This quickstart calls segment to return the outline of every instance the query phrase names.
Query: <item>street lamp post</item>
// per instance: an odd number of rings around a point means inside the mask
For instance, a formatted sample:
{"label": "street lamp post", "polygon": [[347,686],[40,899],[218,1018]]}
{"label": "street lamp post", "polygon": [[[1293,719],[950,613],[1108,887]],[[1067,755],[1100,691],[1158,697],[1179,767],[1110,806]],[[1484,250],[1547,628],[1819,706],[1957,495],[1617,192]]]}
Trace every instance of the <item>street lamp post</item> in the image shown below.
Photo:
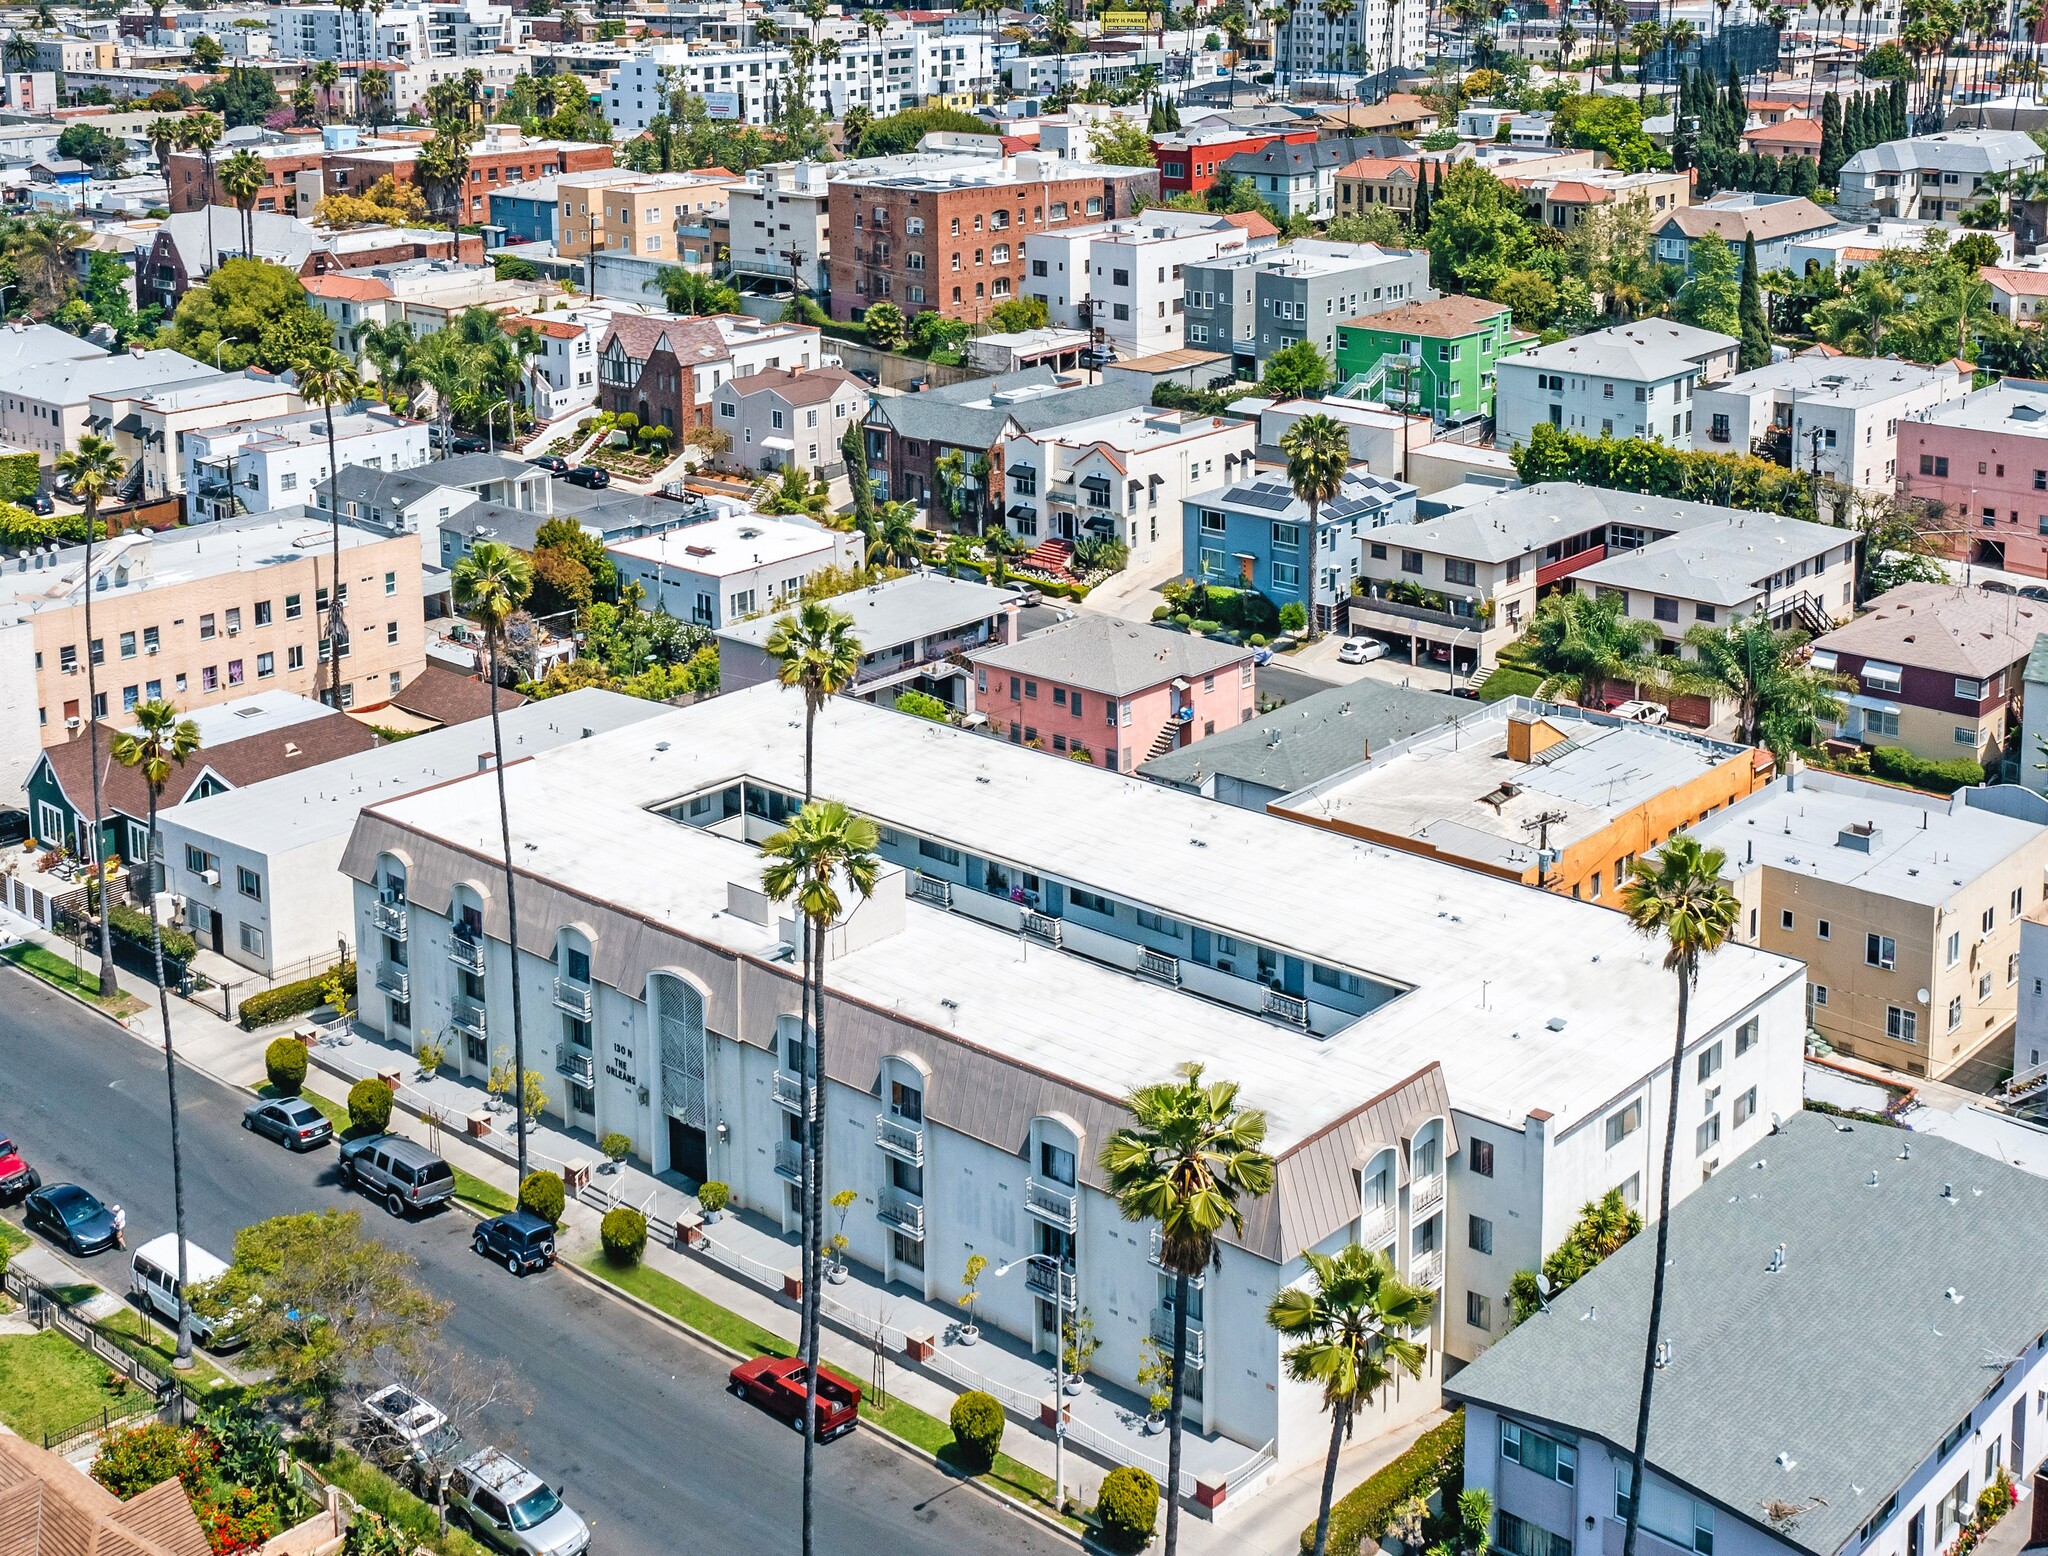
{"label": "street lamp post", "polygon": [[1064,1506],[1064,1442],[1067,1426],[1064,1402],[1066,1381],[1064,1355],[1067,1312],[1073,1311],[1078,1324],[1078,1288],[1076,1267],[1073,1261],[1064,1261],[1045,1253],[1033,1253],[1002,1264],[993,1272],[998,1279],[1020,1264],[1043,1264],[1054,1270],[1057,1282],[1055,1302],[1056,1310],[1054,1430],[1055,1442],[1055,1509]]}
{"label": "street lamp post", "polygon": [[512,401],[506,397],[488,407],[486,413],[487,448],[490,453],[495,454],[494,421],[494,414],[497,408],[504,405],[508,410],[508,443],[516,431],[511,409]]}

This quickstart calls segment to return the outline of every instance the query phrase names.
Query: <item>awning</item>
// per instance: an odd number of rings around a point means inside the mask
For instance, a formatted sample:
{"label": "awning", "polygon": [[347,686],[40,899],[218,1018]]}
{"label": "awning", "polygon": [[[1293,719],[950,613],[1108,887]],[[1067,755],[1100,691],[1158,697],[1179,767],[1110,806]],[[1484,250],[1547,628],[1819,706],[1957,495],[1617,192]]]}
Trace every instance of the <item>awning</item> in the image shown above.
{"label": "awning", "polygon": [[142,429],[143,423],[139,412],[131,412],[114,425],[113,430],[117,432],[132,435],[137,433]]}
{"label": "awning", "polygon": [[790,439],[778,437],[769,437],[762,440],[762,447],[793,453],[795,449],[795,443]]}
{"label": "awning", "polygon": [[1007,517],[1013,519],[1036,518],[1036,509],[1026,505],[1012,505],[1007,511]]}

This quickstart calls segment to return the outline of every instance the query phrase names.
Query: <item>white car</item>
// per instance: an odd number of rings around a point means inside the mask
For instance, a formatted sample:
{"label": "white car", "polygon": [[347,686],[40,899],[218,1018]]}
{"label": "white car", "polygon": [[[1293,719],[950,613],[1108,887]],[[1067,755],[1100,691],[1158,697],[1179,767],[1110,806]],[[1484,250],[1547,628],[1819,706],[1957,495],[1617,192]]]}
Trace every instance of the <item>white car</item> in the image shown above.
{"label": "white car", "polygon": [[1655,725],[1664,724],[1668,718],[1668,711],[1664,706],[1642,700],[1630,700],[1615,706],[1610,712],[1617,718]]}
{"label": "white car", "polygon": [[1365,664],[1385,656],[1389,650],[1383,641],[1372,638],[1359,637],[1345,640],[1338,650],[1338,662],[1344,664]]}
{"label": "white car", "polygon": [[445,1413],[400,1385],[391,1385],[368,1396],[361,1405],[366,1434],[377,1440],[372,1447],[387,1449],[392,1457],[424,1459],[431,1453],[442,1449],[441,1439],[449,1430]]}

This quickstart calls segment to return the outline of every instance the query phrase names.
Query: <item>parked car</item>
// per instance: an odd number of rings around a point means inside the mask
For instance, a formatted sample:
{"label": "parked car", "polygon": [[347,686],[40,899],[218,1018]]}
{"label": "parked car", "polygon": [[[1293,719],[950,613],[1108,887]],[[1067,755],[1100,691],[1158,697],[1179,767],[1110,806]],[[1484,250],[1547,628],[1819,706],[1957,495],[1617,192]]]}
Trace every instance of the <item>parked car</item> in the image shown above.
{"label": "parked car", "polygon": [[32,835],[31,821],[27,811],[16,807],[0,807],[0,846],[17,846],[27,841]]}
{"label": "parked car", "polygon": [[27,1229],[40,1231],[75,1255],[83,1256],[103,1251],[115,1245],[115,1224],[111,1212],[93,1194],[74,1184],[61,1184],[30,1190],[23,1202]]}
{"label": "parked car", "polygon": [[1614,717],[1654,725],[1664,724],[1668,718],[1668,711],[1664,706],[1642,700],[1629,700],[1616,705],[1611,711]]}
{"label": "parked car", "polygon": [[1993,579],[1982,580],[1979,586],[1984,592],[2009,595],[2016,593],[2013,586],[2001,580]]}
{"label": "parked car", "polygon": [[1384,657],[1388,651],[1387,645],[1381,640],[1367,637],[1356,637],[1343,641],[1338,652],[1338,661],[1343,664],[1362,665]]}
{"label": "parked car", "polygon": [[610,473],[601,467],[589,465],[582,465],[568,471],[566,478],[571,484],[593,489],[608,487],[611,481]]}
{"label": "parked car", "polygon": [[30,506],[35,514],[45,516],[55,513],[55,503],[51,496],[46,492],[39,490],[30,500]]}
{"label": "parked car", "polygon": [[389,1448],[394,1454],[419,1462],[451,1447],[454,1434],[445,1413],[401,1386],[392,1384],[369,1395],[360,1406],[363,1433],[373,1449]]}
{"label": "parked car", "polygon": [[2037,585],[2026,585],[2019,587],[2016,591],[2019,597],[2040,601],[2048,601],[2048,587]]}
{"label": "parked car", "polygon": [[40,1174],[29,1165],[10,1139],[0,1135],[0,1204],[13,1203],[41,1186]]}
{"label": "parked car", "polygon": [[850,370],[853,376],[862,380],[872,387],[879,387],[880,376],[878,371],[868,368],[857,368]]}
{"label": "parked car", "polygon": [[499,1450],[489,1447],[453,1471],[448,1482],[449,1519],[490,1547],[519,1556],[581,1556],[591,1540],[588,1526],[545,1481]]}
{"label": "parked car", "polygon": [[455,1188],[454,1174],[448,1164],[424,1146],[397,1134],[379,1134],[346,1141],[341,1145],[338,1172],[342,1184],[381,1200],[390,1215],[401,1217],[412,1211],[423,1211],[452,1199]]}
{"label": "parked car", "polygon": [[536,467],[547,470],[552,474],[561,475],[567,474],[572,468],[566,459],[557,455],[540,455],[529,461]]}
{"label": "parked car", "polygon": [[294,1151],[306,1151],[321,1145],[333,1137],[332,1123],[312,1104],[299,1096],[261,1101],[245,1110],[242,1121],[244,1128],[278,1141]]}
{"label": "parked car", "polygon": [[[131,1258],[130,1293],[139,1306],[173,1328],[179,1323],[180,1291],[178,1272],[178,1241],[174,1233],[157,1236],[137,1249]],[[196,1342],[218,1352],[247,1343],[240,1313],[217,1322],[194,1311],[192,1318],[192,1333]],[[184,1244],[186,1289],[195,1289],[227,1272],[228,1266],[222,1259],[188,1240]]]}
{"label": "parked car", "polygon": [[1006,590],[1021,607],[1035,607],[1044,603],[1041,591],[1036,586],[1020,583],[1012,583],[1006,586]]}
{"label": "parked car", "polygon": [[486,451],[490,446],[486,438],[475,434],[457,431],[449,439],[449,449],[456,454],[466,454]]}
{"label": "parked car", "polygon": [[473,1238],[473,1247],[478,1254],[495,1259],[516,1275],[547,1268],[555,1262],[556,1252],[554,1229],[545,1219],[529,1212],[515,1211],[479,1223]]}
{"label": "parked car", "polygon": [[[729,1378],[729,1392],[755,1403],[783,1419],[795,1430],[802,1431],[806,1404],[806,1372],[802,1358],[759,1357],[732,1368]],[[820,1442],[830,1441],[853,1430],[857,1423],[861,1386],[826,1366],[820,1365],[817,1410],[817,1435]]]}

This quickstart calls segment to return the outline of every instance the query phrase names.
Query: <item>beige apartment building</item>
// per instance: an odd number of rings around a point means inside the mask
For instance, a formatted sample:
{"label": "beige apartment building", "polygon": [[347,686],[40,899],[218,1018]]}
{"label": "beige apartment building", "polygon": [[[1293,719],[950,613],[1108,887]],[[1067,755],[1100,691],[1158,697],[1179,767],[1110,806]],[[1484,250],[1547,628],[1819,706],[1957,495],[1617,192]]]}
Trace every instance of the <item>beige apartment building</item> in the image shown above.
{"label": "beige apartment building", "polygon": [[2018,1010],[2021,921],[2047,896],[2048,828],[1968,804],[1969,790],[1945,798],[1809,769],[1788,776],[1689,829],[1702,844],[1725,851],[1728,878],[1743,905],[1737,939],[1808,963],[1808,1023],[1840,1052],[1919,1077],[1942,1078],[1977,1053],[2009,1051]]}
{"label": "beige apartment building", "polygon": [[[192,529],[119,536],[94,550],[92,640],[85,632],[83,547],[58,550],[13,562],[0,577],[0,789],[19,789],[38,749],[67,741],[88,716],[87,656],[97,679],[94,715],[117,723],[140,702],[162,698],[189,710],[271,689],[321,696],[327,683],[326,613],[333,568],[329,523],[305,510],[291,509]],[[342,595],[346,632],[341,648],[343,707],[377,707],[425,667],[420,544],[414,534],[387,535],[343,523],[340,530]]]}
{"label": "beige apartment building", "polygon": [[240,374],[211,376],[155,388],[111,391],[91,396],[87,428],[111,440],[129,470],[142,472],[141,498],[146,501],[184,492],[184,445],[186,432],[208,432],[232,423],[293,414],[307,408],[291,383],[253,369]]}
{"label": "beige apartment building", "polygon": [[729,194],[745,179],[715,171],[613,177],[614,169],[605,172],[558,176],[557,251],[564,258],[586,258],[593,249],[668,262],[697,263],[709,258],[708,243],[729,243]]}

